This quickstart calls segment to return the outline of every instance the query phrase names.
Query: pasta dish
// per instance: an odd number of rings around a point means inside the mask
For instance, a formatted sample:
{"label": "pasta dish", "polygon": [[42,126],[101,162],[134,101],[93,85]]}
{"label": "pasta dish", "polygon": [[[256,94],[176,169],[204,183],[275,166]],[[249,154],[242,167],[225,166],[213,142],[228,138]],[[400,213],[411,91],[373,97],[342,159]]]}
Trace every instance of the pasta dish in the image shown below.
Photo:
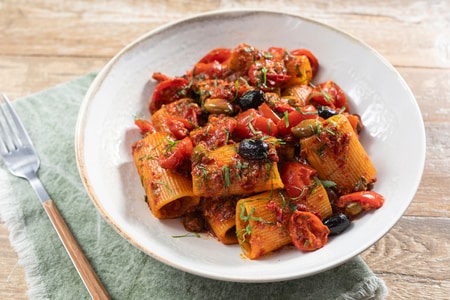
{"label": "pasta dish", "polygon": [[300,251],[316,251],[326,244],[329,236],[339,234],[346,230],[352,221],[371,210],[381,208],[385,198],[373,190],[376,180],[376,170],[358,137],[364,128],[361,118],[353,112],[345,93],[335,81],[313,82],[320,69],[318,60],[312,52],[306,49],[289,50],[278,47],[262,50],[243,43],[233,49],[225,48],[212,49],[183,75],[172,77],[156,71],[152,77],[157,83],[149,102],[150,119],[136,117],[135,122],[143,137],[132,146],[132,155],[146,195],[145,199],[153,215],[158,219],[181,218],[187,231],[196,233],[210,232],[223,244],[239,244],[246,257],[256,259],[292,243]]}

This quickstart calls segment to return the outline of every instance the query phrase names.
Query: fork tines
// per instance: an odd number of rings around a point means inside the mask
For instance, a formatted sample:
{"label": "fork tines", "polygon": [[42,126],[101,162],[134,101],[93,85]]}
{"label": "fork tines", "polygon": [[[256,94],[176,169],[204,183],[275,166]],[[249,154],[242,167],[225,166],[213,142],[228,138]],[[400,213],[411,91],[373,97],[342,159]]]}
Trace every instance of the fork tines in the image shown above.
{"label": "fork tines", "polygon": [[18,149],[18,147],[24,146],[23,141],[29,139],[27,134],[23,128],[23,124],[18,117],[17,114],[12,106],[10,101],[6,95],[2,94],[3,101],[0,105],[0,109],[1,113],[0,118],[0,142],[1,147],[0,148],[2,153],[6,153],[14,151]]}

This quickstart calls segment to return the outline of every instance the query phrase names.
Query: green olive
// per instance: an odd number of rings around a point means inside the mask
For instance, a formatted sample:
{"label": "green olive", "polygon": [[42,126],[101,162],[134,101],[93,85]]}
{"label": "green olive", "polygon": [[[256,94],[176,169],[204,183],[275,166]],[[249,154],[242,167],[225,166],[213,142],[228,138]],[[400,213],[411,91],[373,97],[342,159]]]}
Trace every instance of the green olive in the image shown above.
{"label": "green olive", "polygon": [[301,139],[309,137],[313,135],[317,132],[318,122],[317,120],[313,119],[307,119],[302,121],[291,129],[292,134],[296,137]]}
{"label": "green olive", "polygon": [[233,106],[231,103],[224,99],[218,98],[207,98],[204,104],[204,109],[205,107],[206,111],[212,114],[231,114],[233,111]]}
{"label": "green olive", "polygon": [[356,202],[352,202],[347,205],[345,209],[345,213],[350,216],[356,216],[362,212],[363,210],[362,206],[358,203]]}

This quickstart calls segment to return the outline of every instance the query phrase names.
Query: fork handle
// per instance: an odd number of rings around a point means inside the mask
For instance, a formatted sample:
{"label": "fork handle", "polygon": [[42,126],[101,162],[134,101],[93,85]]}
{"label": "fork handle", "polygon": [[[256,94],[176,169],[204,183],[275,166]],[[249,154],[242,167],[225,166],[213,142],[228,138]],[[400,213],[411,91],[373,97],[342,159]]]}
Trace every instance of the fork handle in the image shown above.
{"label": "fork handle", "polygon": [[59,236],[64,246],[77,270],[83,282],[93,299],[110,299],[109,295],[96,274],[71,232],[53,201],[49,199],[43,202],[44,208]]}

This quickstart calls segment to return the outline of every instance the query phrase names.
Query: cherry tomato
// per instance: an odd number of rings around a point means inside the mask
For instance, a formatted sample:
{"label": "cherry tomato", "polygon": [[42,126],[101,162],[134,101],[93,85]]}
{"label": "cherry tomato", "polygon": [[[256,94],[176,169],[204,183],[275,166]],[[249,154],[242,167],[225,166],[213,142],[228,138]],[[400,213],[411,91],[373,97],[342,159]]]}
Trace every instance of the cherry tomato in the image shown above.
{"label": "cherry tomato", "polygon": [[177,139],[182,139],[189,135],[189,131],[193,129],[194,128],[192,124],[187,121],[186,119],[177,117],[168,117],[167,120],[167,125],[169,129],[172,133]]}
{"label": "cherry tomato", "polygon": [[191,105],[183,111],[182,119],[192,126],[193,127],[195,127],[199,125],[198,118],[199,115],[201,115],[201,108],[200,108],[194,104]]}
{"label": "cherry tomato", "polygon": [[309,166],[301,163],[292,161],[284,164],[281,169],[281,179],[285,186],[285,190],[291,198],[298,198],[302,196],[306,196],[305,191],[311,183],[311,178],[316,172],[316,170]]}
{"label": "cherry tomato", "polygon": [[306,49],[295,49],[297,50],[292,50],[290,53],[295,56],[305,55],[308,59],[310,61],[311,69],[312,67],[313,77],[317,74],[317,73],[319,69],[319,64],[318,60],[311,51],[310,51]]}
{"label": "cherry tomato", "polygon": [[198,127],[192,131],[191,130],[190,136],[194,145],[197,145],[204,141],[210,148],[217,148],[227,144],[236,127],[237,122],[235,118],[227,116],[222,114],[216,115],[213,114],[208,117],[208,126]]}
{"label": "cherry tomato", "polygon": [[151,133],[157,132],[153,124],[149,121],[144,119],[138,118],[136,118],[134,123],[140,130],[142,134]]}
{"label": "cherry tomato", "polygon": [[256,110],[252,108],[251,108],[237,115],[236,120],[237,120],[237,124],[235,130],[235,134],[242,139],[252,137],[253,135],[252,131],[249,125],[250,119],[251,118],[253,118],[253,115],[256,115]]}
{"label": "cherry tomato", "polygon": [[275,47],[270,47],[269,49],[268,47],[268,52],[272,55],[278,59],[283,59],[284,55],[286,54],[286,50],[285,48]]}
{"label": "cherry tomato", "polygon": [[271,109],[269,105],[264,102],[258,108],[258,113],[262,116],[270,119],[274,122],[277,123],[281,118]]}
{"label": "cherry tomato", "polygon": [[186,124],[186,126],[192,126],[192,128],[186,127],[190,129],[199,125],[198,121],[198,117],[201,115],[202,111],[200,107],[195,103],[193,99],[187,98],[182,98],[182,99],[175,101],[165,105],[165,109],[164,118],[166,118],[166,116],[178,118]]}
{"label": "cherry tomato", "polygon": [[172,149],[166,151],[160,155],[158,161],[161,167],[167,169],[175,170],[184,163],[185,160],[190,158],[193,151],[193,145],[191,139],[188,137],[183,138],[185,139],[173,142],[177,144],[175,144]]}
{"label": "cherry tomato", "polygon": [[266,75],[267,81],[267,86],[272,87],[277,87],[288,81],[291,77],[290,75],[284,74],[276,74],[270,73]]}
{"label": "cherry tomato", "polygon": [[317,110],[314,106],[310,105],[302,106],[299,111],[295,109],[289,112],[282,118],[277,122],[277,126],[279,134],[283,136],[291,133],[291,128],[295,126],[302,121],[306,119],[315,119],[318,117]]}
{"label": "cherry tomato", "polygon": [[210,78],[222,78],[228,73],[228,69],[222,64],[217,61],[212,61],[214,62],[206,63],[201,63],[201,62],[196,64],[192,73],[196,76],[201,75],[199,74],[206,75]]}
{"label": "cherry tomato", "polygon": [[291,217],[288,228],[293,244],[300,250],[305,251],[313,251],[323,247],[328,241],[328,236],[330,232],[329,228],[323,224],[319,217],[310,212],[295,210]]}
{"label": "cherry tomato", "polygon": [[260,115],[258,113],[254,108],[245,111],[241,113],[237,116],[237,124],[235,130],[237,136],[242,139],[254,137],[260,134],[275,136],[279,135],[276,123],[270,119]]}
{"label": "cherry tomato", "polygon": [[230,59],[232,52],[232,50],[228,48],[217,48],[212,50],[208,53],[201,59],[200,58],[199,63],[210,63],[216,61],[220,63],[225,63]]}
{"label": "cherry tomato", "polygon": [[377,209],[381,207],[384,203],[384,197],[380,194],[373,191],[360,191],[340,196],[338,200],[335,204],[337,208],[345,208],[354,203],[358,203],[361,207],[364,210]]}
{"label": "cherry tomato", "polygon": [[347,99],[345,94],[341,88],[333,81],[327,81],[320,84],[313,88],[313,90],[310,95],[310,99],[322,105],[329,106],[332,108],[340,108],[347,107]]}
{"label": "cherry tomato", "polygon": [[159,82],[160,82],[171,79],[170,77],[160,72],[155,72],[154,74],[153,72],[152,78],[158,81]]}
{"label": "cherry tomato", "polygon": [[292,106],[287,103],[280,101],[276,103],[275,104],[275,110],[278,112],[283,113],[288,112],[288,113],[296,110],[295,107]]}
{"label": "cherry tomato", "polygon": [[150,113],[153,113],[160,108],[163,104],[167,104],[174,101],[187,96],[185,95],[188,83],[188,80],[184,78],[179,77],[177,78],[169,79],[158,83],[153,93],[149,106]]}
{"label": "cherry tomato", "polygon": [[194,69],[190,72],[188,72],[188,75],[195,73],[195,75],[203,74],[208,76],[211,78],[222,78],[228,71],[228,61],[231,56],[232,50],[228,48],[216,48],[208,53],[201,59],[195,64]]}
{"label": "cherry tomato", "polygon": [[278,131],[276,123],[271,119],[263,116],[257,115],[253,121],[252,120],[252,124],[255,130],[261,132],[265,135],[273,136],[277,136],[278,135]]}

